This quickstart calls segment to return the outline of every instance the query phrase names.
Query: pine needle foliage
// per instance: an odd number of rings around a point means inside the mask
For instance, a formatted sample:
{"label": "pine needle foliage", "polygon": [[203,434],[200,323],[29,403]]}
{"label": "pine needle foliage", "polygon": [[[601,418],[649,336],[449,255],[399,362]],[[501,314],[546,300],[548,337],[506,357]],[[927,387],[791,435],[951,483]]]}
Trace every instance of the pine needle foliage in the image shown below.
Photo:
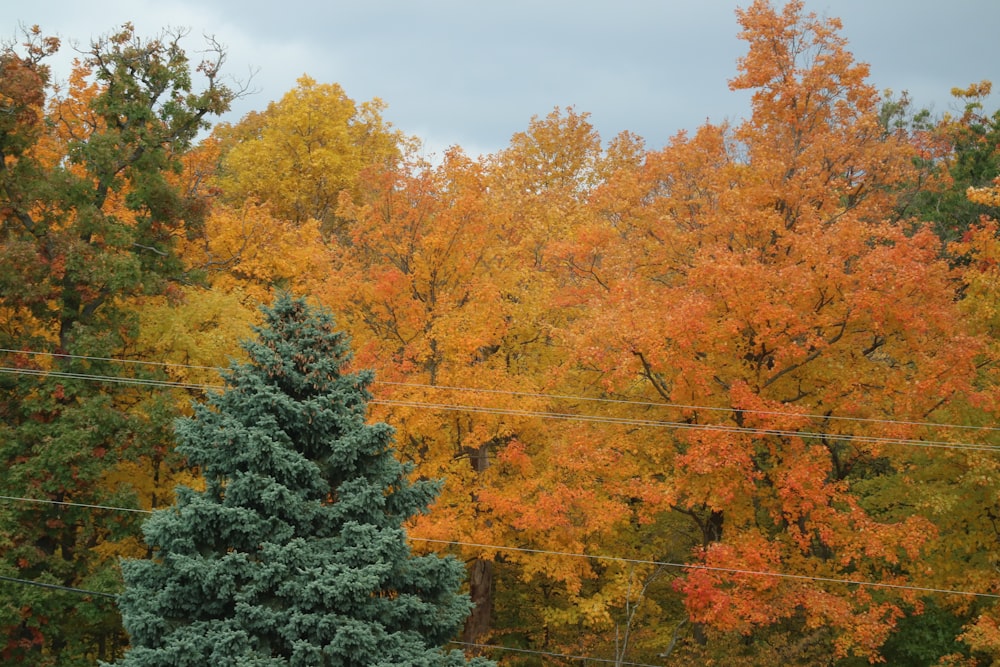
{"label": "pine needle foliage", "polygon": [[[203,475],[206,489],[179,488],[174,506],[154,513],[143,529],[154,558],[123,562],[126,587],[119,604],[133,645],[119,664],[131,667],[173,666],[258,667],[284,665],[353,667],[466,665],[463,653],[442,649],[471,610],[468,597],[458,592],[464,568],[455,558],[411,554],[403,524],[410,517],[425,510],[438,491],[438,482],[410,481],[411,467],[396,459],[390,425],[365,422],[371,371],[344,372],[350,357],[349,342],[328,313],[285,294],[264,310],[266,320],[253,341],[243,343],[251,361],[233,365],[226,375],[226,389],[195,406],[194,417],[177,422],[178,449]],[[486,667],[492,663],[476,658],[471,664]]]}

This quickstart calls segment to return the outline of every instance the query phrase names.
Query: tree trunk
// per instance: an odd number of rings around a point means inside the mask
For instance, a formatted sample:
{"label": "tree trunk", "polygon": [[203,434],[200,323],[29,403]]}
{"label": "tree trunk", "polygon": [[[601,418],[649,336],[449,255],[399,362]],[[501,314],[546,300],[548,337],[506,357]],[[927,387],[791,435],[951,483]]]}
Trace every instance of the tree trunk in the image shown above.
{"label": "tree trunk", "polygon": [[470,615],[467,619],[462,634],[462,641],[471,644],[481,643],[484,637],[490,630],[493,605],[493,582],[494,566],[491,560],[477,559],[471,564],[469,576],[470,590],[470,598],[475,606]]}
{"label": "tree trunk", "polygon": [[[466,621],[462,634],[462,640],[467,643],[474,644],[482,643],[491,629],[493,605],[493,589],[494,567],[493,561],[480,558],[472,562],[469,568],[470,597],[474,607]],[[482,473],[490,467],[490,451],[499,444],[495,438],[475,448],[467,447],[466,452],[469,457],[470,464],[476,473]],[[473,502],[478,499],[473,494]]]}

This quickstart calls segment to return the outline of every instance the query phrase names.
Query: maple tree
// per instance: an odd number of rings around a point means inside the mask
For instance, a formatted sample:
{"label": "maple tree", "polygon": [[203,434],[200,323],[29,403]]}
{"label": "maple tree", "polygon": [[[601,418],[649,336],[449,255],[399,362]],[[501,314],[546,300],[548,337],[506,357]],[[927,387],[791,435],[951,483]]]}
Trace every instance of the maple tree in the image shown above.
{"label": "maple tree", "polygon": [[225,366],[236,342],[246,337],[259,315],[259,304],[271,302],[277,290],[312,293],[328,272],[329,258],[317,220],[298,223],[276,217],[270,206],[251,198],[235,205],[222,202],[217,173],[223,142],[212,134],[181,157],[182,169],[170,179],[173,186],[185,193],[199,213],[196,220],[185,219],[184,227],[175,234],[176,251],[186,280],[168,285],[162,294],[148,295],[132,304],[141,326],[133,347],[134,356],[173,364],[166,370],[171,379],[183,383],[215,383],[219,379],[214,369]]}
{"label": "maple tree", "polygon": [[[204,235],[188,249],[185,258],[194,270],[204,270],[212,289],[226,293],[239,292],[241,300],[251,305],[268,301],[274,288],[311,291],[324,281],[329,269],[329,256],[322,238],[319,223],[313,220],[300,224],[278,218],[270,210],[269,206],[250,201],[237,208],[221,205],[215,206],[207,217]],[[305,273],[302,267],[310,267]]]}
{"label": "maple tree", "polygon": [[[578,358],[613,395],[665,403],[662,418],[680,425],[670,436],[640,437],[642,455],[660,464],[643,475],[650,488],[659,490],[659,508],[688,517],[698,531],[692,550],[696,562],[716,567],[881,581],[927,580],[920,563],[937,530],[929,516],[892,510],[921,458],[892,439],[941,436],[920,422],[949,419],[949,406],[976,399],[976,356],[985,350],[956,305],[956,283],[933,233],[895,220],[893,186],[911,178],[912,149],[902,136],[882,131],[876,92],[865,81],[868,68],[853,61],[837,31],[840,23],[805,14],[799,1],[778,10],[757,1],[738,15],[749,48],[731,87],[753,90],[751,119],[736,127],[706,125],[648,158],[642,170],[625,174],[605,190],[602,218],[567,252],[586,314],[574,329]],[[692,622],[748,633],[777,622],[836,628],[834,651],[874,656],[902,613],[900,601],[878,592],[695,569],[677,583]]]}
{"label": "maple tree", "polygon": [[261,112],[252,112],[234,126],[221,126],[214,131],[224,145],[219,182],[228,202],[242,202],[251,198],[269,205],[275,217],[297,223],[316,219],[328,235],[340,227],[335,215],[341,190],[352,191],[359,173],[369,165],[390,166],[414,143],[381,118],[385,104],[377,98],[357,105],[338,84],[321,84],[303,75],[295,88]]}
{"label": "maple tree", "polygon": [[[212,50],[197,68],[205,87],[194,88],[191,65],[180,45],[183,35],[170,33],[145,41],[129,25],[94,41],[74,67],[65,96],[52,95],[46,58],[60,45],[33,29],[23,51],[7,47],[0,56],[4,71],[0,185],[3,340],[5,374],[2,387],[4,494],[12,496],[99,504],[132,503],[127,487],[115,490],[101,483],[118,461],[134,460],[148,448],[167,447],[166,425],[173,415],[168,398],[128,385],[103,385],[86,379],[94,375],[130,375],[110,359],[124,354],[137,332],[129,300],[161,291],[183,269],[174,252],[174,231],[197,215],[168,178],[210,115],[224,112],[235,93],[218,81],[221,52]],[[134,522],[125,515],[63,506],[10,504],[2,509],[0,528],[3,572],[16,578],[107,590],[117,579],[114,559],[97,546],[135,531]],[[5,595],[2,616],[5,660],[28,660],[35,664],[87,664],[97,657],[110,657],[121,648],[120,623],[114,610],[99,601],[80,607],[75,600],[18,586]]]}
{"label": "maple tree", "polygon": [[[552,399],[542,396],[565,354],[551,336],[552,328],[573,315],[552,298],[561,278],[552,249],[568,237],[586,214],[587,193],[619,164],[638,163],[638,140],[624,136],[604,150],[585,114],[557,110],[514,137],[508,150],[474,161],[455,148],[435,167],[417,162],[396,170],[367,172],[360,182],[360,205],[345,195],[339,215],[347,221],[345,240],[333,247],[335,269],[319,298],[334,307],[358,343],[358,360],[379,368],[381,414],[401,430],[401,452],[415,461],[421,473],[451,479],[429,516],[420,518],[413,531],[418,537],[490,544],[516,543],[542,549],[578,550],[611,534],[621,513],[616,500],[587,488],[594,470],[611,464],[578,441],[565,442],[533,413],[551,409]],[[480,641],[491,631],[497,559],[511,582],[549,581],[566,591],[546,614],[551,627],[573,628],[583,616],[569,611],[581,595],[581,580],[596,576],[586,562],[463,548],[470,567],[470,588],[477,606],[463,633],[466,641]],[[485,391],[457,391],[453,388],[489,388]],[[509,612],[518,605],[510,600],[502,611]],[[442,410],[427,410],[427,404],[444,405]],[[566,460],[579,464],[567,471]]]}
{"label": "maple tree", "polygon": [[[415,163],[410,171],[394,170],[370,173],[360,184],[362,192],[360,207],[345,197],[339,214],[349,222],[347,242],[334,247],[336,269],[320,298],[335,307],[358,342],[359,362],[376,364],[383,382],[467,386],[470,377],[490,377],[496,390],[511,386],[503,359],[514,359],[499,353],[513,319],[508,313],[517,306],[492,283],[489,266],[496,250],[484,217],[482,169],[458,150],[450,152],[439,169]],[[433,414],[404,406],[387,411],[384,417],[402,429],[401,453],[418,461],[422,474],[443,475],[451,481],[435,508],[442,526],[465,526],[469,536],[486,527],[475,500],[468,502],[469,490],[480,486],[477,475],[488,468],[492,450],[510,441],[513,431],[509,419],[475,419],[462,412]],[[480,558],[471,575],[476,630],[466,630],[465,639],[477,639],[489,622],[492,564]],[[379,393],[381,398],[427,401],[426,391],[414,396],[390,389]],[[504,403],[501,395],[479,395],[470,399],[477,407],[486,408]]]}

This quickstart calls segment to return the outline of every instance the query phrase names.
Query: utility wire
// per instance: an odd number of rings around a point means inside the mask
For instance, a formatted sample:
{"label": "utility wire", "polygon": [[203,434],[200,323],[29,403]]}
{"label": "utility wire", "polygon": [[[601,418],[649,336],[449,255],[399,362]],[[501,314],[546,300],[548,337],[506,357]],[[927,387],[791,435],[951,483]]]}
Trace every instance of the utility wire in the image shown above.
{"label": "utility wire", "polygon": [[99,596],[110,598],[117,598],[117,595],[108,593],[95,591],[59,585],[23,579],[13,578],[12,577],[0,576],[0,581],[33,586],[49,589],[80,594]]}
{"label": "utility wire", "polygon": [[[486,394],[507,395],[517,397],[638,406],[656,408],[666,408],[695,411],[732,413],[734,409],[714,406],[644,401],[516,391],[484,388],[375,380],[375,384],[408,388]],[[859,417],[747,409],[737,410],[746,414],[787,417],[829,421],[918,426],[991,432],[1000,432],[1000,427],[922,421]],[[228,370],[222,367],[103,357],[0,348],[0,353],[18,354],[155,366],[165,368],[176,368],[222,372]]]}
{"label": "utility wire", "polygon": [[[681,422],[514,409],[467,405],[384,399],[372,399],[368,404],[512,416],[572,420],[596,423],[742,434],[779,436],[826,440],[831,439],[858,443],[895,445],[931,448],[995,452],[1000,451],[1000,446],[935,440],[922,440],[859,435],[729,426],[722,424],[696,424]],[[78,373],[9,367],[2,366],[0,373],[23,374],[48,378],[84,380],[172,388],[198,389],[207,391],[224,389],[226,385],[215,385]]]}
{"label": "utility wire", "polygon": [[[1000,594],[916,586],[832,577],[823,577],[766,571],[723,567],[698,564],[630,558],[497,545],[451,540],[446,540],[408,536],[410,541],[473,548],[489,551],[504,551],[553,556],[581,558],[628,564],[637,564],[693,570],[702,570],[729,574],[744,575],[862,586],[899,590],[907,590],[925,593],[947,594],[989,598],[1000,598]],[[152,510],[83,504],[52,500],[5,496],[0,496],[4,500],[125,511],[152,514]]]}
{"label": "utility wire", "polygon": [[174,388],[200,389],[204,390],[223,389],[225,385],[211,385],[163,380],[100,375],[93,374],[18,368],[1,366],[0,373],[8,374],[36,376],[46,378],[88,380],[121,384]]}
{"label": "utility wire", "polygon": [[136,508],[132,508],[102,505],[78,503],[63,501],[6,496],[0,496],[0,500],[18,501],[23,502],[41,504],[47,504],[63,506],[105,510],[152,514],[152,510],[145,510]]}
{"label": "utility wire", "polygon": [[732,426],[721,424],[694,424],[682,422],[550,412],[428,402],[373,399],[370,404],[468,412],[556,419],[561,419],[610,424],[653,427],[663,427],[684,430],[797,437],[808,439],[829,439],[872,444],[883,444],[966,450],[991,451],[1000,451],[1000,446],[944,441],[906,439],[852,434],[842,434]]}
{"label": "utility wire", "polygon": [[497,645],[453,641],[449,644],[481,649],[492,649],[504,651],[574,660],[580,660],[592,662],[604,663],[630,667],[662,667],[645,663],[625,662],[615,660],[598,658],[576,655],[572,655],[536,650],[501,646]]}
{"label": "utility wire", "polygon": [[[449,644],[473,648],[505,651],[575,660],[581,660],[604,663],[610,663],[630,667],[659,667],[644,663],[623,662],[606,659],[575,655],[562,654],[554,652],[508,647],[496,645],[451,641]],[[79,594],[104,597],[117,599],[118,595],[78,588],[45,583],[29,580],[0,576],[0,582],[14,583]]]}
{"label": "utility wire", "polygon": [[860,586],[898,590],[906,590],[927,593],[959,595],[972,597],[995,598],[1000,599],[1000,594],[985,593],[970,591],[925,587],[832,577],[826,577],[724,567],[690,563],[685,563],[584,554],[517,547],[510,547],[477,543],[410,537],[411,541],[436,543],[489,550],[522,552],[541,555],[568,556],[630,564],[640,564],[692,570],[700,570],[730,574],[745,575]]}
{"label": "utility wire", "polygon": [[507,395],[518,397],[599,403],[708,412],[718,412],[727,413],[740,412],[746,414],[797,418],[817,420],[898,425],[923,426],[937,428],[960,429],[989,432],[993,431],[1000,432],[1000,427],[995,427],[919,421],[844,416],[749,409],[737,409],[713,406],[592,397],[572,395],[539,393],[445,385],[438,385],[375,380],[375,384],[413,388],[447,391]]}
{"label": "utility wire", "polygon": [[74,359],[91,361],[114,362],[127,364],[144,365],[160,367],[170,367],[205,370],[221,371],[226,369],[213,366],[204,366],[176,363],[105,357],[26,350],[19,350],[7,348],[0,348],[0,353],[20,355],[53,357],[64,359]]}

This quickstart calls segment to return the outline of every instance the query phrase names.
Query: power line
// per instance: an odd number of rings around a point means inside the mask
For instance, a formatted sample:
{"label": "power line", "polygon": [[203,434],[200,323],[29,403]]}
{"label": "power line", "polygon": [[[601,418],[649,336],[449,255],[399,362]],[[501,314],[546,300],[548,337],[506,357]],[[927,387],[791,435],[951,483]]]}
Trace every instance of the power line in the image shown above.
{"label": "power line", "polygon": [[[581,558],[621,563],[647,565],[693,570],[702,570],[730,574],[757,576],[848,585],[854,585],[897,590],[907,590],[925,593],[948,594],[989,598],[1000,598],[1000,594],[996,594],[878,582],[832,577],[822,577],[769,571],[729,568],[699,564],[629,558],[498,545],[451,540],[444,540],[409,536],[410,541],[474,548],[491,551],[505,551],[544,555]],[[0,496],[4,500],[115,510],[153,514],[152,510],[146,510],[98,505],[91,505],[52,500],[5,496]]]}
{"label": "power line", "polygon": [[95,591],[59,585],[23,579],[14,578],[5,576],[0,576],[0,581],[33,586],[65,592],[69,592],[111,598],[117,598],[117,595],[108,593]]}
{"label": "power line", "polygon": [[548,412],[466,405],[378,399],[372,399],[370,404],[481,413],[554,419],[561,419],[621,425],[674,428],[680,430],[685,430],[795,437],[807,439],[830,439],[869,444],[882,444],[983,451],[1000,451],[1000,446],[958,442],[908,439],[858,435],[732,426],[721,424],[696,424],[681,422],[580,414]]}
{"label": "power line", "polygon": [[19,350],[7,348],[0,348],[0,353],[17,354],[32,356],[43,356],[67,359],[74,359],[91,361],[114,362],[128,364],[145,365],[161,367],[172,367],[205,370],[221,371],[226,369],[220,367],[183,364],[172,362],[164,362],[93,356],[26,350]]}
{"label": "power line", "polygon": [[[608,663],[630,667],[658,667],[646,663],[624,662],[606,659],[544,651],[518,648],[496,645],[451,641],[450,644],[472,648],[496,650],[546,656],[574,660],[583,660],[593,662]],[[0,576],[0,581],[33,586],[64,592],[117,599],[118,595],[84,589],[4,576]]]}
{"label": "power line", "polygon": [[646,663],[624,662],[616,660],[588,657],[588,656],[573,655],[544,651],[502,646],[496,645],[453,641],[449,644],[481,649],[489,649],[559,658],[573,660],[579,660],[611,664],[632,667],[661,667],[656,665],[651,665]]}
{"label": "power line", "polygon": [[697,411],[730,413],[735,412],[758,415],[788,417],[828,421],[838,421],[898,425],[923,426],[938,428],[961,429],[979,431],[1000,431],[1000,427],[980,426],[948,423],[830,415],[749,409],[738,409],[712,406],[592,397],[572,395],[539,393],[445,385],[437,385],[376,380],[374,384],[436,390],[490,394],[508,395],[522,397],[612,404]]}
{"label": "power line", "polygon": [[[723,413],[740,412],[746,414],[787,417],[828,421],[917,426],[990,432],[1000,432],[1000,427],[922,421],[830,415],[749,409],[738,409],[701,405],[644,401],[518,391],[446,385],[375,380],[375,384],[428,390],[503,395],[519,397],[611,404]],[[221,373],[228,369],[222,367],[104,357],[0,348],[0,353],[18,354],[155,366],[163,368],[179,368],[197,370],[208,370]],[[216,385],[202,385],[214,388]]]}
{"label": "power line", "polygon": [[419,541],[490,550],[523,552],[541,555],[568,556],[630,564],[640,564],[694,570],[702,570],[730,574],[745,575],[860,586],[940,594],[949,594],[973,597],[996,598],[1000,599],[1000,594],[984,593],[972,591],[945,589],[832,577],[826,577],[734,568],[730,568],[692,563],[685,563],[584,554],[517,547],[510,547],[477,543],[410,537],[411,541]]}
{"label": "power line", "polygon": [[[779,436],[826,440],[831,439],[857,443],[894,445],[930,448],[996,452],[1000,451],[1000,446],[935,440],[922,440],[848,434],[828,433],[732,426],[721,424],[696,424],[680,422],[594,415],[525,410],[456,404],[436,403],[387,399],[373,399],[368,404],[512,416],[574,420],[594,423],[742,434]],[[206,391],[225,389],[225,385],[215,385],[79,373],[8,367],[0,367],[0,373],[33,375],[47,378],[70,379],[171,388],[198,389]]]}
{"label": "power line", "polygon": [[35,369],[29,369],[1,366],[0,373],[35,376],[46,378],[69,379],[104,382],[145,386],[210,390],[211,389],[223,389],[225,385],[211,385],[152,379],[102,375]]}
{"label": "power line", "polygon": [[102,505],[78,503],[63,501],[6,496],[0,496],[0,500],[16,501],[40,504],[47,504],[73,507],[119,511],[138,513],[152,514],[152,510],[145,510],[136,508],[132,508]]}

